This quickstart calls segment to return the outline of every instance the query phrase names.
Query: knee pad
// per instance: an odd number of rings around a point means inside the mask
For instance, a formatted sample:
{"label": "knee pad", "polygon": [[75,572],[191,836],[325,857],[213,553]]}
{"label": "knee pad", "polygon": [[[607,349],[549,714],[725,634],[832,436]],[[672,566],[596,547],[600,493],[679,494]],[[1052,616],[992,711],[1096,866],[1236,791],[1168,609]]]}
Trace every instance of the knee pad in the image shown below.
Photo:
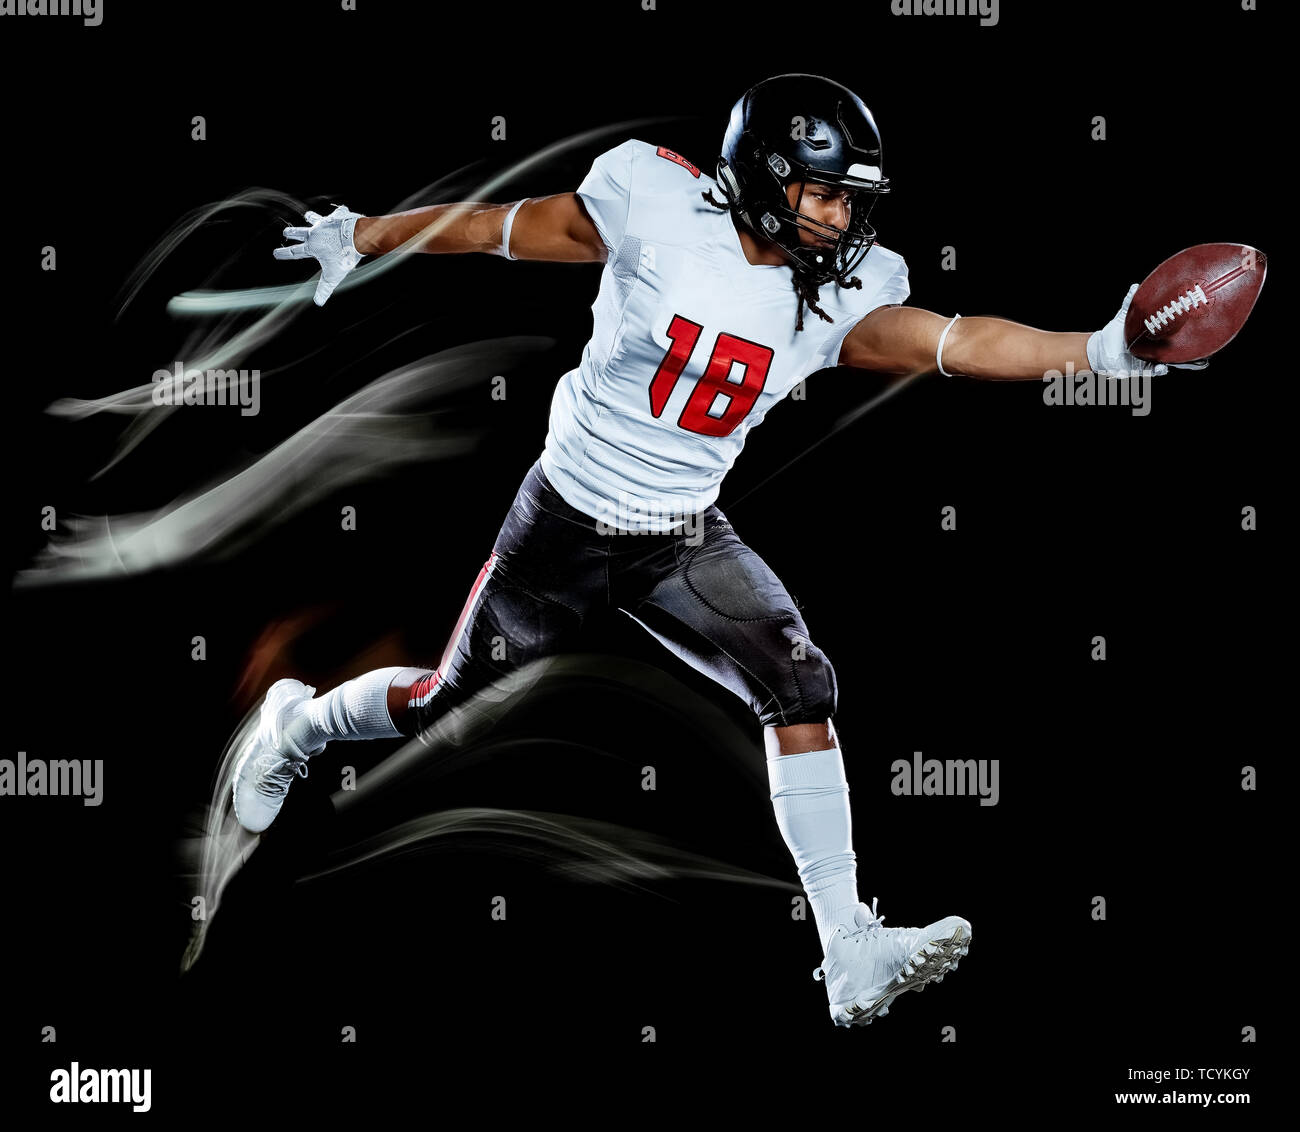
{"label": "knee pad", "polygon": [[769,704],[758,714],[762,725],[784,726],[802,723],[823,723],[835,714],[838,690],[834,669],[827,655],[811,641],[800,627],[790,625],[782,633],[789,647],[786,674],[777,690],[778,702]]}

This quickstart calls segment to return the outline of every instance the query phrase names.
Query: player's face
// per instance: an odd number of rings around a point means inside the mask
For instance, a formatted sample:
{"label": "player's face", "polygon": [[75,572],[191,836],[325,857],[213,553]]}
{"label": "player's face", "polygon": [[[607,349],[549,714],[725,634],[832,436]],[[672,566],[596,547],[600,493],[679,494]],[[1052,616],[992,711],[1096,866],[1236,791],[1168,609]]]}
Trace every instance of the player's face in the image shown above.
{"label": "player's face", "polygon": [[[844,230],[848,226],[851,207],[851,194],[849,190],[811,181],[803,183],[803,194],[800,200],[800,183],[796,182],[787,187],[787,198],[791,207],[796,207],[796,202],[801,213],[811,219]],[[821,236],[801,228],[799,237],[802,244],[832,246],[833,240],[828,236]]]}

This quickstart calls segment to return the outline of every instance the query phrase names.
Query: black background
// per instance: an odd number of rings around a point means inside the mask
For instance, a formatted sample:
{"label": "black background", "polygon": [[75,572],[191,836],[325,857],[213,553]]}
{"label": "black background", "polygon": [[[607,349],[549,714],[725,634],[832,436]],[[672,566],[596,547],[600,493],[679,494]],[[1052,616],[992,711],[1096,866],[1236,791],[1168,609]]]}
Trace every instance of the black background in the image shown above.
{"label": "black background", "polygon": [[[1287,281],[1280,208],[1286,93],[1278,4],[1003,4],[995,27],[967,18],[896,17],[881,3],[752,9],[705,4],[430,5],[299,3],[150,7],[107,1],[104,24],[4,18],[11,572],[27,566],[44,542],[39,508],[93,515],[151,510],[247,463],[386,370],[459,343],[535,334],[554,343],[510,371],[507,400],[466,391],[429,424],[476,431],[475,451],[329,495],[231,556],[98,583],[10,593],[9,757],[105,759],[105,800],[4,798],[3,1107],[46,1115],[53,1066],[151,1066],[157,1117],[216,1111],[254,1116],[282,1100],[301,1116],[327,1117],[348,1102],[442,1118],[462,1103],[489,1117],[509,1102],[593,1115],[600,1088],[618,1083],[624,1104],[796,1104],[816,1120],[1114,1110],[1129,1067],[1250,1066],[1254,1117],[1278,1088],[1267,1067],[1272,1005],[1290,982],[1268,848],[1283,754],[1269,721],[1287,643],[1278,582],[1290,368],[1280,347]],[[914,306],[1074,331],[1103,326],[1130,285],[1182,246],[1236,240],[1269,252],[1273,274],[1245,331],[1202,372],[1174,371],[1154,382],[1152,411],[1045,407],[1040,384],[926,377],[821,444],[833,424],[881,388],[849,368],[822,373],[752,435],[717,502],[787,585],[836,669],[861,892],[894,926],[965,915],[976,938],[957,974],[860,1031],[830,1025],[814,929],[789,917],[796,875],[767,803],[760,731],[747,710],[631,628],[611,644],[667,697],[559,685],[522,703],[461,772],[407,791],[374,824],[454,805],[547,811],[620,824],[777,882],[749,885],[692,877],[618,888],[567,879],[505,839],[467,837],[331,878],[296,884],[338,841],[328,770],[296,785],[284,815],[227,893],[197,968],[177,974],[191,920],[175,847],[208,797],[221,747],[273,678],[293,674],[323,690],[369,667],[435,663],[520,479],[542,448],[551,392],[588,337],[600,267],[424,256],[300,314],[246,362],[263,371],[262,413],[180,410],[111,473],[93,480],[127,418],[62,421],[44,411],[57,396],[98,396],[145,382],[188,332],[164,308],[179,291],[292,283],[311,271],[271,259],[289,209],[241,209],[187,239],[115,320],[125,278],[183,213],[257,185],[375,215],[452,172],[448,201],[539,148],[591,129],[610,129],[487,196],[498,201],[575,189],[595,155],[629,136],[667,145],[710,170],[732,102],[754,81],[792,69],[822,73],[856,89],[876,115],[895,192],[874,214],[880,242],[908,259]],[[889,763],[917,749],[928,757],[1000,759],[1001,799],[894,797]],[[326,754],[366,769],[398,745],[376,742]],[[744,737],[752,763],[715,758],[716,734]],[[58,271],[37,270],[44,245],[58,247]],[[958,508],[958,532],[939,531],[944,505]],[[358,507],[358,530],[340,531],[342,505]],[[192,115],[206,115],[208,141],[190,140]],[[1260,791],[1240,789],[1244,765],[1258,768]],[[488,917],[494,895],[510,902],[504,924]],[[194,634],[207,637],[208,660],[189,659]],[[940,270],[942,247],[956,247],[958,271]]]}

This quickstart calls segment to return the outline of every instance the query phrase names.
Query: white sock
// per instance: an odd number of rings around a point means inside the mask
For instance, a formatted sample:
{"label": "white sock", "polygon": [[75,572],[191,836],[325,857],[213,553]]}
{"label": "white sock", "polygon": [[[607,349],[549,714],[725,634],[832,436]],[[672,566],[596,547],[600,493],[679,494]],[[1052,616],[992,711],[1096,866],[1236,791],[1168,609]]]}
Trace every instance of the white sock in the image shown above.
{"label": "white sock", "polygon": [[797,864],[799,876],[811,904],[823,950],[834,927],[841,922],[854,926],[853,913],[859,901],[856,876],[856,856],[852,848],[848,789],[841,752],[833,749],[767,758],[767,764],[777,824]]}
{"label": "white sock", "polygon": [[322,695],[300,703],[285,724],[285,733],[305,752],[316,755],[331,740],[353,740],[398,737],[402,733],[393,725],[387,706],[387,691],[394,676],[403,670],[402,665],[370,671],[344,683]]}

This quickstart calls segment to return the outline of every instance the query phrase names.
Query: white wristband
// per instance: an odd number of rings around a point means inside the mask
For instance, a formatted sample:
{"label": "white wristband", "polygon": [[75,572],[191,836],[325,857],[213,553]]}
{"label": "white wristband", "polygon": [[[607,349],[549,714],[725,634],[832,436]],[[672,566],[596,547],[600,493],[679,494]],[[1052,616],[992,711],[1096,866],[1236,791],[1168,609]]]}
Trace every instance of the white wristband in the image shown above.
{"label": "white wristband", "polygon": [[936,352],[936,360],[938,367],[940,373],[945,376],[954,376],[943,369],[941,357],[943,346],[949,331],[956,320],[960,318],[960,314],[957,314],[947,325],[940,338]]}
{"label": "white wristband", "polygon": [[514,218],[522,204],[532,198],[525,198],[515,204],[508,213],[503,223],[501,248],[493,249],[491,254],[499,255],[511,260],[517,258],[509,253],[509,240]]}
{"label": "white wristband", "polygon": [[346,217],[340,226],[340,234],[346,249],[355,253],[359,256],[363,254],[356,249],[354,239],[354,231],[357,220],[365,217],[359,214]]}

